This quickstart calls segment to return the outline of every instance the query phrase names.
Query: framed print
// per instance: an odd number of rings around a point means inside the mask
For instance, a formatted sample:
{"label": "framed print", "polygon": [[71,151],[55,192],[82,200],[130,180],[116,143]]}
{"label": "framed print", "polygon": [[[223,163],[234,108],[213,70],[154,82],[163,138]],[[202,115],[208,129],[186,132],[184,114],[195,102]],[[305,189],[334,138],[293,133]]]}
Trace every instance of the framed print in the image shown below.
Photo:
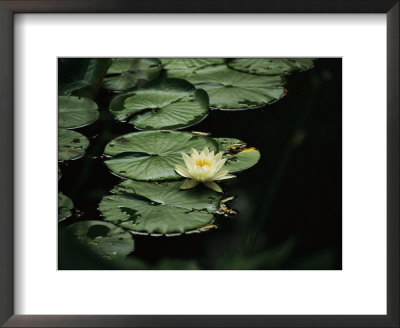
{"label": "framed print", "polygon": [[1,161],[1,324],[6,327],[70,326],[75,327],[209,326],[258,327],[398,327],[398,276],[399,118],[398,89],[399,1],[313,1],[305,3],[289,0],[285,2],[208,2],[185,4],[179,1],[95,1],[82,3],[67,1],[0,1],[2,31],[1,36],[1,144],[4,152]]}

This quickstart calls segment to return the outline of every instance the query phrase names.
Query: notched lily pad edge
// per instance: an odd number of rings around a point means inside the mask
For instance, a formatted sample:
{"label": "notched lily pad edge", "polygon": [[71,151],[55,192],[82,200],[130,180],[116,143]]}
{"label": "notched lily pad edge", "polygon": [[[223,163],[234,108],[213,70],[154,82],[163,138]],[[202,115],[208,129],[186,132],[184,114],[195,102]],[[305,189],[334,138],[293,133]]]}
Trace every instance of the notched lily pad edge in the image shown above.
{"label": "notched lily pad edge", "polygon": [[[195,229],[186,231],[183,233],[168,233],[164,234],[158,233],[149,233],[136,231],[132,230],[128,230],[133,236],[137,235],[141,236],[160,237],[176,237],[184,235],[194,234],[199,233],[203,233],[209,231],[213,229],[217,229],[218,227],[219,226],[215,225],[216,219],[214,215],[214,219],[211,222],[204,226],[199,227]],[[220,214],[216,212],[212,213],[215,214],[219,215]]]}

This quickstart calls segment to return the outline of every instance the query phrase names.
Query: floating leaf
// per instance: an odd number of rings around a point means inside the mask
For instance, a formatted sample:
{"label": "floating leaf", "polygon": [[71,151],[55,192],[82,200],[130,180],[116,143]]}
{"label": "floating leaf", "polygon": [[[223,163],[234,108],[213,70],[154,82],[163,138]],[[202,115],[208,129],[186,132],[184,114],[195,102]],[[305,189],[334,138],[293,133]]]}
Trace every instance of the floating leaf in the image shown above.
{"label": "floating leaf", "polygon": [[211,107],[229,110],[248,109],[259,107],[269,104],[278,100],[284,96],[283,82],[281,76],[261,76],[239,72],[230,68],[225,65],[210,65],[197,70],[191,75],[185,78],[198,88],[204,89],[208,94]]}
{"label": "floating leaf", "polygon": [[180,181],[161,183],[155,183],[136,181],[127,179],[114,188],[111,192],[115,194],[126,194],[144,197],[151,201],[161,204],[184,208],[187,209],[193,209],[211,212],[214,212],[218,210],[220,203],[220,198],[217,193],[208,188],[200,188],[196,189],[182,190],[178,187],[183,183]]}
{"label": "floating leaf", "polygon": [[84,126],[92,123],[97,120],[99,116],[98,107],[96,103],[92,100],[88,98],[79,97],[71,96],[58,96],[58,126],[61,128],[75,128]]}
{"label": "floating leaf", "polygon": [[103,87],[106,89],[116,91],[123,91],[137,86],[140,81],[150,81],[158,78],[159,75],[162,68],[161,63],[158,59],[121,58],[113,58],[111,67],[108,69],[107,74],[103,81]]}
{"label": "floating leaf", "polygon": [[71,211],[74,206],[72,200],[67,196],[61,193],[58,193],[58,222],[64,221],[66,219],[72,215]]}
{"label": "floating leaf", "polygon": [[81,157],[85,154],[85,150],[89,147],[89,140],[83,135],[77,132],[69,130],[63,129],[58,129],[58,161],[71,160],[76,159]]}
{"label": "floating leaf", "polygon": [[297,71],[304,71],[309,69],[313,67],[314,65],[313,59],[299,58],[288,58],[284,59],[280,58],[242,58],[240,59],[234,59],[229,61],[228,66],[233,69],[243,72],[248,73],[262,75],[285,75]]}
{"label": "floating leaf", "polygon": [[152,130],[157,129],[172,129],[181,128],[196,123],[205,117],[208,111],[208,95],[202,90],[197,90],[189,83],[183,80],[177,79],[166,79],[148,84],[146,87],[137,89],[131,92],[115,97],[110,105],[110,111],[119,121],[124,121],[130,118],[130,123],[134,124],[136,128]]}
{"label": "floating leaf", "polygon": [[111,59],[103,58],[92,59],[86,58],[59,58],[59,68],[58,66],[59,80],[58,91],[59,95],[72,95],[81,96],[89,98],[93,98],[97,92],[108,69],[111,64]]}
{"label": "floating leaf", "polygon": [[231,172],[236,172],[244,170],[249,168],[255,165],[259,161],[260,157],[260,152],[253,147],[247,147],[246,143],[240,140],[232,138],[213,138],[218,143],[220,151],[224,151],[224,156],[227,160],[223,168]]}
{"label": "floating leaf", "polygon": [[198,136],[191,133],[174,131],[163,130],[161,131],[145,131],[127,134],[117,138],[108,143],[105,148],[104,154],[114,158],[104,161],[109,169],[117,175],[136,180],[147,181],[176,180],[181,178],[174,170],[175,164],[183,164],[181,152],[190,153],[191,148],[200,149],[207,147],[211,150],[218,151],[218,143],[209,137]]}
{"label": "floating leaf", "polygon": [[134,250],[134,242],[130,233],[110,223],[101,221],[81,221],[71,225],[67,228],[81,243],[89,247],[91,250],[105,258],[110,259],[127,255]]}
{"label": "floating leaf", "polygon": [[213,214],[219,207],[220,199],[216,193],[202,186],[195,189],[187,190],[179,190],[181,182],[160,183],[160,184],[127,180],[122,183],[111,191],[117,195],[105,196],[100,203],[99,208],[106,220],[118,225],[126,229],[136,232],[152,234],[169,234],[182,233],[194,230],[210,223],[215,219]]}
{"label": "floating leaf", "polygon": [[165,70],[167,71],[167,77],[180,78],[184,79],[189,76],[192,75],[195,70],[209,65],[220,64],[224,64],[225,60],[222,58],[162,58],[161,61]]}

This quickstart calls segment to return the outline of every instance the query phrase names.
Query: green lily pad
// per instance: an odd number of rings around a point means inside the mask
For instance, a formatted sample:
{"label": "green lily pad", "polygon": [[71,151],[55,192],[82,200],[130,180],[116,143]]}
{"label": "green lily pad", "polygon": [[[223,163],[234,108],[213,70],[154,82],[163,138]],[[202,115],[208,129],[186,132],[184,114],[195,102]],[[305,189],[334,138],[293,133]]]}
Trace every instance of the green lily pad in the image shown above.
{"label": "green lily pad", "polygon": [[214,212],[218,210],[220,203],[220,197],[216,192],[208,188],[203,188],[183,190],[180,189],[182,182],[178,181],[161,183],[156,183],[136,181],[128,179],[124,181],[111,190],[111,193],[123,195],[134,195],[144,197],[150,201],[165,205],[173,206],[183,208]]}
{"label": "green lily pad", "polygon": [[107,71],[111,64],[111,59],[105,58],[90,59],[88,58],[59,58],[58,75],[58,95],[71,95],[80,96],[92,99],[97,92]]}
{"label": "green lily pad", "polygon": [[69,130],[63,129],[58,129],[58,161],[73,160],[81,157],[85,154],[85,150],[89,147],[89,140],[83,135],[77,132]]}
{"label": "green lily pad", "polygon": [[108,70],[106,76],[103,81],[103,88],[114,91],[123,91],[137,86],[142,81],[149,81],[157,79],[162,69],[161,62],[157,59],[122,58],[112,58],[112,64]]}
{"label": "green lily pad", "polygon": [[110,105],[110,111],[118,120],[123,121],[130,119],[130,123],[134,125],[136,128],[149,130],[162,129],[176,129],[191,125],[203,119],[208,114],[208,95],[202,90],[197,90],[189,83],[183,80],[177,79],[167,79],[148,84],[146,87],[137,89],[131,92],[115,97]]}
{"label": "green lily pad", "polygon": [[119,227],[118,227],[111,223],[91,220],[92,221],[81,221],[68,226],[68,231],[74,235],[81,243],[85,245],[93,251],[106,259],[111,259],[128,255],[134,250],[134,242],[130,233]]}
{"label": "green lily pad", "polygon": [[187,132],[183,132],[162,130],[160,131],[145,131],[126,134],[111,141],[105,146],[104,154],[113,157],[105,162],[105,163],[111,171],[120,176],[136,180],[146,181],[177,180],[183,178],[173,171],[175,164],[182,164],[183,161],[181,156],[181,152],[190,153],[191,148],[203,150],[205,146],[211,150],[218,151],[218,143],[209,137],[200,136]]}
{"label": "green lily pad", "polygon": [[202,186],[189,190],[179,190],[181,182],[170,182],[166,184],[160,184],[127,180],[122,183],[111,191],[117,195],[108,196],[104,196],[98,208],[106,220],[131,231],[135,232],[153,234],[177,234],[195,230],[213,222],[214,218],[213,212],[217,210],[219,206],[220,200],[216,193]]}
{"label": "green lily pad", "polygon": [[162,58],[161,61],[166,72],[168,77],[179,78],[185,79],[187,77],[193,74],[196,69],[210,65],[220,64],[224,64],[225,59],[221,58]]}
{"label": "green lily pad", "polygon": [[61,193],[58,193],[58,222],[64,221],[66,219],[71,216],[72,212],[70,211],[72,210],[74,206],[72,200],[67,196]]}
{"label": "green lily pad", "polygon": [[224,158],[228,159],[227,160],[223,168],[231,172],[237,172],[245,170],[255,165],[259,161],[260,157],[260,152],[253,147],[247,147],[246,143],[238,139],[232,138],[213,138],[218,143],[220,151],[224,151],[223,159]]}
{"label": "green lily pad", "polygon": [[84,126],[92,123],[97,120],[99,116],[98,107],[96,103],[92,100],[88,98],[79,97],[71,96],[58,96],[58,126],[61,128],[75,128]]}
{"label": "green lily pad", "polygon": [[214,108],[229,110],[250,109],[260,107],[275,102],[284,96],[284,90],[282,76],[262,76],[244,73],[231,69],[225,65],[212,65],[198,69],[191,75],[185,78],[198,88],[204,89],[208,93],[210,106]]}
{"label": "green lily pad", "polygon": [[274,58],[242,58],[240,59],[233,59],[228,62],[228,66],[233,69],[243,72],[248,73],[262,75],[284,75],[298,71],[304,71],[309,69],[313,67],[314,63],[313,59],[301,58],[288,58],[284,59]]}

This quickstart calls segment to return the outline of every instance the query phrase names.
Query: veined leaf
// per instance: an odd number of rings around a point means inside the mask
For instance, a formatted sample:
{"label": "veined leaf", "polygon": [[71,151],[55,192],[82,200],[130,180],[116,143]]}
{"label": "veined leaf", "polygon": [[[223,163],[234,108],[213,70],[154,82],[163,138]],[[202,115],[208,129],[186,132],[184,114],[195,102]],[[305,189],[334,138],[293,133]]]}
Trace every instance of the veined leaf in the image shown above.
{"label": "veined leaf", "polygon": [[148,84],[146,87],[137,89],[125,94],[120,95],[113,99],[110,105],[110,111],[118,120],[122,121],[129,120],[136,128],[149,130],[164,129],[176,129],[191,125],[199,121],[205,117],[208,111],[208,95],[202,90],[195,90],[191,84],[183,80],[177,79],[166,79]]}
{"label": "veined leaf", "polygon": [[239,72],[230,68],[225,65],[210,65],[194,71],[194,73],[185,78],[198,88],[204,89],[208,93],[210,106],[216,108],[228,110],[250,109],[263,106],[269,104],[278,100],[284,96],[284,90],[282,78],[279,76],[261,76]]}
{"label": "veined leaf", "polygon": [[92,123],[97,120],[99,116],[98,107],[96,103],[92,100],[88,98],[79,97],[71,96],[58,96],[58,126],[61,128],[75,128],[84,126]]}
{"label": "veined leaf", "polygon": [[195,70],[205,66],[219,64],[224,64],[225,59],[221,58],[162,58],[161,61],[166,72],[168,77],[176,78],[180,78],[184,79],[189,76],[192,75]]}
{"label": "veined leaf", "polygon": [[186,132],[162,130],[163,131],[146,131],[128,134],[117,138],[108,143],[105,148],[104,154],[113,157],[105,162],[109,169],[117,175],[136,180],[147,181],[176,180],[182,178],[174,170],[175,164],[182,164],[183,161],[181,156],[181,152],[190,153],[191,148],[200,149],[207,147],[211,150],[218,151],[218,143],[211,138],[199,136]]}
{"label": "veined leaf", "polygon": [[63,129],[58,129],[58,161],[73,160],[81,157],[85,154],[85,150],[89,147],[89,140],[83,135],[77,132],[69,130]]}
{"label": "veined leaf", "polygon": [[233,59],[228,62],[228,66],[233,69],[243,72],[248,73],[262,75],[284,75],[292,73],[298,71],[304,71],[309,69],[313,67],[314,63],[313,59],[301,58],[241,58],[239,59]]}
{"label": "veined leaf", "polygon": [[111,191],[117,195],[105,196],[100,203],[99,208],[106,220],[111,222],[131,231],[142,233],[155,234],[171,234],[188,232],[211,223],[214,219],[213,213],[218,209],[220,201],[219,197],[216,192],[202,186],[189,190],[183,190],[179,189],[181,182],[155,183],[126,180]]}
{"label": "veined leaf", "polygon": [[118,227],[111,223],[100,221],[92,221],[81,221],[68,226],[67,230],[71,233],[83,244],[99,255],[107,259],[111,259],[128,255],[130,253],[134,250],[134,242],[130,233],[119,227]]}
{"label": "veined leaf", "polygon": [[72,210],[74,206],[72,200],[67,196],[61,193],[58,193],[58,222],[64,221],[66,219],[72,215],[71,210]]}
{"label": "veined leaf", "polygon": [[220,151],[224,151],[223,159],[224,158],[228,159],[223,167],[230,172],[236,172],[240,171],[245,170],[253,166],[259,161],[260,157],[260,152],[256,148],[252,147],[248,147],[246,143],[240,140],[233,138],[213,138],[218,143]]}

